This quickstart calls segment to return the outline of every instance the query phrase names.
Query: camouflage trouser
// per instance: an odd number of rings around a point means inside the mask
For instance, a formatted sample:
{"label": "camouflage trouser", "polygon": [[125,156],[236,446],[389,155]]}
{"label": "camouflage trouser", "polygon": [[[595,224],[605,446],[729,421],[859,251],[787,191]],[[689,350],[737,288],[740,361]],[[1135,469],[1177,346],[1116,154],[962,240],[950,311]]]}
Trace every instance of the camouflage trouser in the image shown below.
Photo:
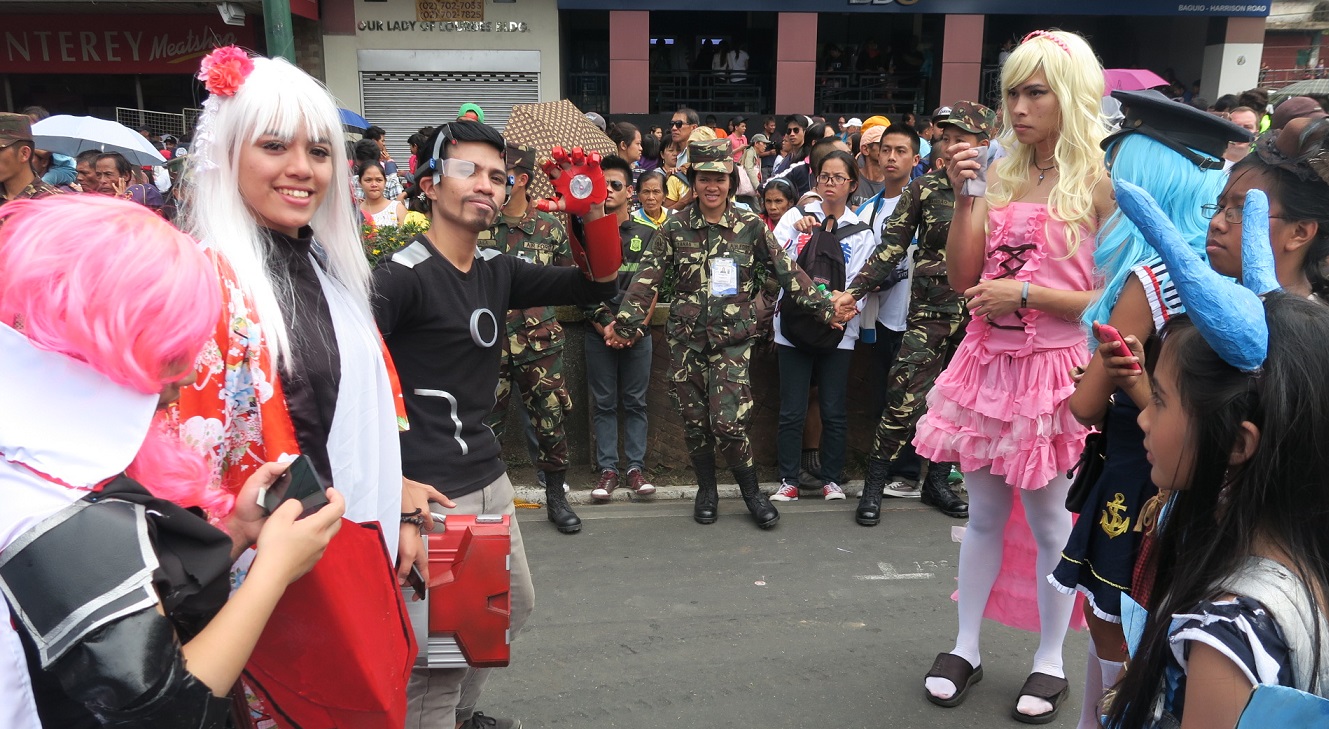
{"label": "camouflage trouser", "polygon": [[748,434],[748,424],[752,406],[752,397],[749,379],[749,358],[751,346],[749,342],[700,352],[671,340],[670,345],[672,393],[684,420],[686,442],[691,454],[697,454],[717,450],[729,468],[753,466],[753,459]]}
{"label": "camouflage trouser", "polygon": [[913,434],[917,422],[926,411],[926,397],[963,338],[965,318],[911,311],[900,349],[888,376],[886,402],[875,436],[871,457],[889,463],[895,462]]}
{"label": "camouflage trouser", "polygon": [[511,354],[505,353],[501,361],[499,381],[495,393],[496,403],[487,423],[501,442],[513,383],[520,392],[523,405],[534,427],[538,444],[539,459],[536,465],[541,471],[565,471],[568,463],[564,416],[573,407],[564,381],[562,350],[560,349],[534,360],[516,363]]}

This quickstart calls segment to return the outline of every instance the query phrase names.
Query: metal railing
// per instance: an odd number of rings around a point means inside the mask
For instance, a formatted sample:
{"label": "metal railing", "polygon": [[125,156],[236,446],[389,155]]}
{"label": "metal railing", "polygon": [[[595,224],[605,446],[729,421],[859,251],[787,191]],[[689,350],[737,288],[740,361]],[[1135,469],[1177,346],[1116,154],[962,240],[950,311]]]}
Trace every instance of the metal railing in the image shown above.
{"label": "metal railing", "polygon": [[769,113],[774,107],[773,75],[747,71],[739,72],[716,71],[712,72],[684,71],[680,72],[652,72],[650,79],[651,113],[668,113],[685,106],[697,109],[704,113],[729,114],[734,113],[757,114]]}
{"label": "metal railing", "polygon": [[609,74],[601,72],[578,72],[567,74],[565,90],[568,99],[575,105],[584,112],[594,111],[603,115],[607,113],[609,106]]}
{"label": "metal railing", "polygon": [[[650,113],[668,113],[685,106],[720,115],[730,113],[769,114],[774,106],[774,75],[766,73],[681,71],[677,72],[652,72],[649,79],[651,104]],[[905,112],[926,113],[924,79],[916,75],[908,76],[872,73],[820,74],[816,77],[814,108],[824,114],[899,114]],[[566,95],[580,109],[604,112],[609,107],[609,74],[601,72],[571,72],[566,75]],[[984,90],[996,89],[1000,71],[994,67],[994,75],[989,83],[988,70],[984,70]]]}
{"label": "metal railing", "polygon": [[878,73],[823,73],[816,76],[815,108],[825,115],[852,114],[857,116],[873,114],[898,114],[908,111],[922,114],[924,102],[923,78],[917,75],[907,76]]}
{"label": "metal railing", "polygon": [[1265,69],[1261,70],[1259,78],[1259,87],[1269,89],[1278,89],[1300,80],[1329,78],[1329,69],[1322,68]]}
{"label": "metal railing", "polygon": [[122,107],[115,107],[115,121],[133,129],[146,127],[157,135],[169,134],[174,136],[189,135],[193,133],[202,109],[187,108],[178,113],[154,111]]}

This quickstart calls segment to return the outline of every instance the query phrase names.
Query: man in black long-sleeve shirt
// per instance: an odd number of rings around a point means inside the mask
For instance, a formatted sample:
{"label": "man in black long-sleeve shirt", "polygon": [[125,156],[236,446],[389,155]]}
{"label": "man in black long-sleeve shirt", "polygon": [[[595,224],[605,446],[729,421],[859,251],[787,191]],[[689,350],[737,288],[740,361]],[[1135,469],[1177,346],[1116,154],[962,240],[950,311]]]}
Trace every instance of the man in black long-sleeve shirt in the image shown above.
{"label": "man in black long-sleeve shirt", "polygon": [[[544,305],[596,303],[616,294],[614,270],[599,282],[588,280],[578,268],[544,267],[476,247],[478,233],[491,227],[502,205],[508,178],[503,156],[504,140],[495,130],[477,122],[457,121],[440,128],[421,151],[417,166],[422,190],[431,203],[431,228],[374,272],[376,317],[400,379],[411,429],[401,433],[403,470],[407,478],[428,484],[447,494],[458,505],[450,514],[514,513],[514,491],[501,459],[499,443],[484,422],[494,405],[506,311]],[[473,711],[489,669],[415,669],[410,684],[408,728],[492,726],[493,719]],[[511,634],[515,636],[533,609],[533,587],[516,516],[511,520]],[[587,216],[588,249],[603,228],[590,220],[603,216],[602,207]],[[608,227],[611,245],[618,247],[617,225]],[[520,721],[498,720],[497,727],[521,727]]]}

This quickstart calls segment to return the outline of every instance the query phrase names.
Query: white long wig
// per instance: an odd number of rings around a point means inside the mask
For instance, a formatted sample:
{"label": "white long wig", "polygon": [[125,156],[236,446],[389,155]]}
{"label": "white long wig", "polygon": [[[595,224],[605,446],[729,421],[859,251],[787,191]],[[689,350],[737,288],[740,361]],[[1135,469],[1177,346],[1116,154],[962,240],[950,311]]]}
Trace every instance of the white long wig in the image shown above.
{"label": "white long wig", "polygon": [[344,136],[336,103],[322,84],[285,60],[255,57],[254,68],[234,96],[212,96],[206,101],[189,158],[194,186],[186,229],[207,247],[217,250],[227,259],[257,313],[273,364],[290,365],[290,337],[278,301],[293,301],[293,286],[285,272],[266,265],[274,243],[240,195],[238,164],[240,152],[266,133],[290,141],[302,127],[310,139],[329,145],[334,173],[325,197],[310,221],[316,240],[327,255],[327,273],[348,290],[369,316],[370,271],[363,253],[351,195]]}

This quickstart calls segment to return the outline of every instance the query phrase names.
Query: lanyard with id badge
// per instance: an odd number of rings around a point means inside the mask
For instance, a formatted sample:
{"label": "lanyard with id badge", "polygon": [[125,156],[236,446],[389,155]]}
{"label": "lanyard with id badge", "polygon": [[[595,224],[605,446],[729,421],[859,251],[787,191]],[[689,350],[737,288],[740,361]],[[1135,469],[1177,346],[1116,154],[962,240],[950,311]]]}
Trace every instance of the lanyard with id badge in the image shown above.
{"label": "lanyard with id badge", "polygon": [[710,295],[715,296],[734,296],[738,294],[738,274],[734,259],[727,257],[717,257],[709,259],[710,267]]}

